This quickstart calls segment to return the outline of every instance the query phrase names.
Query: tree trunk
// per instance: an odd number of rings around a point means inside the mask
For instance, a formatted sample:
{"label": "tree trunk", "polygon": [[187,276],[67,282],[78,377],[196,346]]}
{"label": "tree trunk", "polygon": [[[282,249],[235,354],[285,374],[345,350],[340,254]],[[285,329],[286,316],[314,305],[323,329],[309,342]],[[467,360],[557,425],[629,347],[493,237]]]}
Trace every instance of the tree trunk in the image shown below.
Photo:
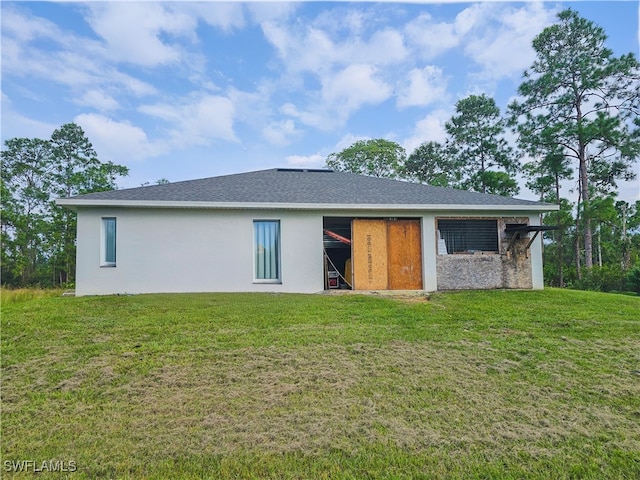
{"label": "tree trunk", "polygon": [[557,253],[558,259],[557,258],[558,265],[558,286],[562,288],[566,285],[564,284],[563,267],[563,233],[559,231],[558,236],[558,240],[557,247],[558,251]]}
{"label": "tree trunk", "polygon": [[[556,224],[557,228],[557,253],[558,275],[558,287],[564,287],[563,268],[563,235],[560,215],[558,215]],[[556,173],[555,178],[555,184],[556,202],[559,206],[561,205],[560,196],[560,177]]]}
{"label": "tree trunk", "polygon": [[[576,237],[574,245],[575,245],[575,253],[576,271],[576,275],[578,280],[582,279],[581,274],[581,261],[580,256],[581,258],[580,249],[580,236],[578,231],[576,231]],[[576,223],[576,228],[577,226],[577,221]]]}
{"label": "tree trunk", "polygon": [[598,266],[602,268],[602,254],[601,241],[601,237],[600,226],[598,226],[597,235],[597,242]]}
{"label": "tree trunk", "polygon": [[[586,147],[580,139],[579,150],[579,173],[580,195],[582,199],[583,223],[583,229],[585,256],[585,261],[584,266],[588,269],[592,268],[593,264],[593,237],[592,233],[589,207],[588,168],[586,154]],[[577,114],[581,114],[580,109]]]}
{"label": "tree trunk", "polygon": [[627,212],[626,213],[627,207],[626,203],[622,205],[622,250],[623,248],[621,266],[624,271],[629,270],[631,249],[629,240],[627,236],[627,218],[626,220]]}
{"label": "tree trunk", "polygon": [[583,97],[576,92],[576,113],[578,141],[579,182],[579,188],[578,213],[580,210],[580,196],[582,200],[583,229],[585,256],[585,268],[590,269],[593,265],[593,242],[590,218],[589,199],[589,188],[588,169],[586,145],[583,139],[582,123],[583,119],[582,106]]}
{"label": "tree trunk", "polygon": [[576,267],[576,273],[577,279],[581,280],[581,264],[580,239],[580,217],[581,211],[580,207],[582,200],[581,196],[582,192],[581,184],[582,184],[581,178],[579,175],[578,183],[579,183],[577,204],[575,224],[575,234],[574,251]]}

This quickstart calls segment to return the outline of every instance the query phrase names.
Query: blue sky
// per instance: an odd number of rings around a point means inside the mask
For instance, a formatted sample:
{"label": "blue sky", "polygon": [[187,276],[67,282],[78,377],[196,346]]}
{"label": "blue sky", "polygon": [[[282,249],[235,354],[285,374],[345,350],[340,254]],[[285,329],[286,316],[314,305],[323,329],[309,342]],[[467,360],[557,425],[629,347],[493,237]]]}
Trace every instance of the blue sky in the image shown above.
{"label": "blue sky", "polygon": [[[130,176],[118,182],[121,189],[164,178],[174,181],[276,167],[321,167],[327,155],[345,148],[359,139],[384,137],[402,144],[410,154],[423,141],[444,139],[444,122],[451,117],[456,101],[471,94],[484,93],[495,98],[502,111],[516,93],[523,72],[535,58],[530,41],[556,18],[556,13],[569,6],[604,28],[609,37],[608,45],[616,55],[639,51],[638,1],[437,3],[431,2],[302,2],[298,3],[144,2],[47,3],[2,1],[2,141],[14,137],[48,138],[54,129],[72,120],[82,126],[101,159],[129,166]],[[621,187],[621,198],[640,200],[637,180]],[[524,190],[520,197],[534,198]]]}

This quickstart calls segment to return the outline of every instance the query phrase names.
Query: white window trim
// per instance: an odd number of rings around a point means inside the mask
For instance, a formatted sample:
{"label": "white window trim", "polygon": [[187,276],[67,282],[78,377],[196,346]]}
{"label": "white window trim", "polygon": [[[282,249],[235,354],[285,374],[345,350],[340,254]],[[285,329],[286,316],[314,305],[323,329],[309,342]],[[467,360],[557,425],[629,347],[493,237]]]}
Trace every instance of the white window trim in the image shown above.
{"label": "white window trim", "polygon": [[[252,220],[252,247],[253,269],[253,284],[282,284],[282,229],[281,223],[280,219],[266,218],[264,219],[258,218]],[[256,234],[255,225],[260,222],[276,222],[278,225],[278,245],[277,260],[278,278],[274,279],[265,279],[257,278],[256,249],[257,245],[255,236]]]}
{"label": "white window trim", "polygon": [[[101,217],[100,244],[100,268],[112,268],[116,267],[117,263],[117,240],[118,236],[117,221],[116,217]],[[115,229],[116,257],[116,262],[110,262],[106,261],[107,250],[106,245],[106,224],[105,226],[107,220],[115,220]]]}

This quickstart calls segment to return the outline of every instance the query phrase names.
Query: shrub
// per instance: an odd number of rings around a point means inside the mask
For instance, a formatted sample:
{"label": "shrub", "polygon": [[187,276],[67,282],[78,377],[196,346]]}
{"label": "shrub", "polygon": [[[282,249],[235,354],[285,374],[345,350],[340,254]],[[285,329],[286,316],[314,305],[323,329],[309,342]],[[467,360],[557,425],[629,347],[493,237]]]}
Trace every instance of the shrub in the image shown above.
{"label": "shrub", "polygon": [[572,287],[576,289],[606,292],[619,291],[624,291],[626,287],[625,277],[625,273],[620,266],[603,265],[605,266],[595,266],[588,270],[584,269],[582,272],[582,278],[574,280]]}
{"label": "shrub", "polygon": [[636,265],[631,269],[627,272],[625,279],[625,286],[628,291],[632,291],[640,295],[640,265]]}

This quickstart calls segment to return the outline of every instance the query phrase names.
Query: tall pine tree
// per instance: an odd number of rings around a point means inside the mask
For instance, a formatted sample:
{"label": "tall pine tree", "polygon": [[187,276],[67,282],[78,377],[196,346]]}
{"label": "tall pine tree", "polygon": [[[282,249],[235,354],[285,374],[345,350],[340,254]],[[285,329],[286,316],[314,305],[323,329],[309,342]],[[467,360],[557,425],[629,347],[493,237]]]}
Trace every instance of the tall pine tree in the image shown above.
{"label": "tall pine tree", "polygon": [[459,167],[463,175],[462,188],[474,191],[510,196],[517,194],[519,190],[514,175],[518,165],[513,151],[504,137],[506,125],[500,114],[500,110],[493,99],[484,95],[470,95],[456,103],[456,114],[445,125],[449,138],[447,148],[448,153]]}
{"label": "tall pine tree", "polygon": [[591,200],[597,186],[601,190],[614,187],[617,179],[634,177],[631,167],[640,154],[640,141],[638,116],[640,111],[640,65],[632,54],[614,57],[612,51],[605,46],[606,36],[603,29],[569,9],[559,13],[557,23],[545,29],[532,41],[537,58],[524,75],[524,81],[517,90],[521,98],[513,102],[509,107],[512,122],[519,135],[519,144],[531,154],[540,156],[550,151],[558,151],[569,159],[577,171],[579,190],[579,213],[584,242],[584,264],[587,269],[593,267],[593,241]]}

